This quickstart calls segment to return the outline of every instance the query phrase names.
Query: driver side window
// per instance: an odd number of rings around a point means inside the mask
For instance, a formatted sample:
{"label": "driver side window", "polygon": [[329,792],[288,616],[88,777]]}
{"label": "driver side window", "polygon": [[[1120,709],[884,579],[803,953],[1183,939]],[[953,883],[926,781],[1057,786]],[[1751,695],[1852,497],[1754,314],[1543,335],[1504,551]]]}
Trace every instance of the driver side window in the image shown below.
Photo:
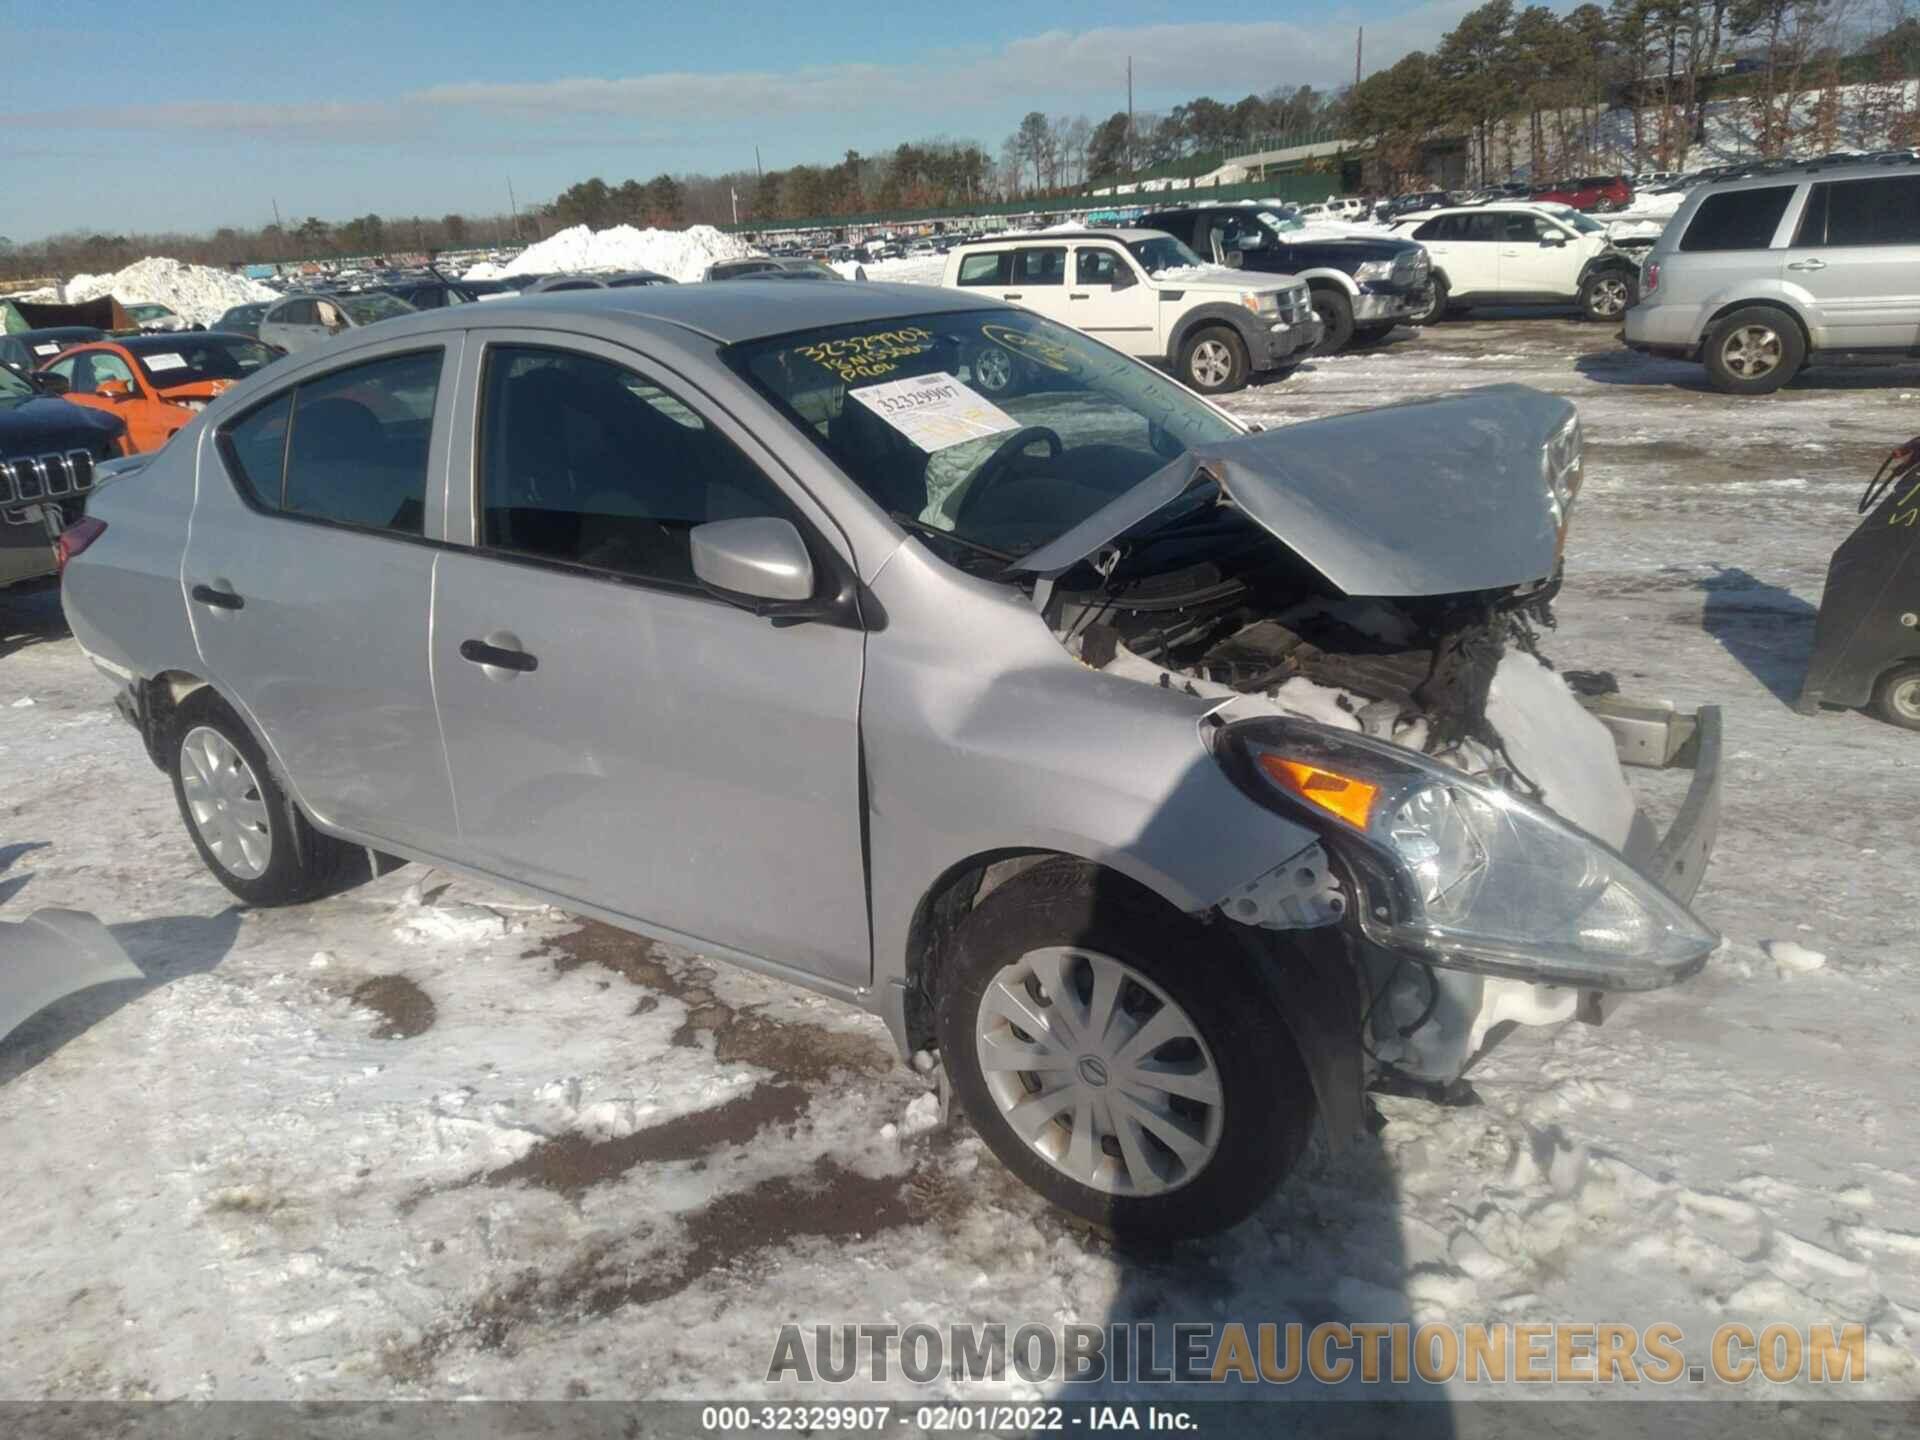
{"label": "driver side window", "polygon": [[127,364],[116,355],[106,352],[95,352],[91,357],[92,361],[91,388],[96,390],[103,382],[118,381],[133,387],[135,378]]}
{"label": "driver side window", "polygon": [[1121,262],[1117,252],[1107,247],[1081,248],[1076,251],[1075,266],[1075,283],[1079,285],[1102,286],[1111,286]]}

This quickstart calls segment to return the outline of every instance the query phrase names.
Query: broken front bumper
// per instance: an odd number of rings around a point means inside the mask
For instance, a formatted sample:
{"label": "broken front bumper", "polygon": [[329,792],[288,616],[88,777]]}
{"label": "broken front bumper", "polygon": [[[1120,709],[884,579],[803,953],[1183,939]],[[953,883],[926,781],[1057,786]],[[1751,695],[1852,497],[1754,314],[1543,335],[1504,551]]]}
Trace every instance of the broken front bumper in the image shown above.
{"label": "broken front bumper", "polygon": [[1693,770],[1693,777],[1681,807],[1666,835],[1662,838],[1642,813],[1624,849],[1625,858],[1681,903],[1690,903],[1702,880],[1717,836],[1721,812],[1722,718],[1718,706],[1702,706],[1692,714],[1682,714],[1669,705],[1632,701],[1616,695],[1582,698],[1583,705],[1610,730],[1622,765],[1644,768]]}
{"label": "broken front bumper", "polygon": [[1352,299],[1352,311],[1356,323],[1369,324],[1401,320],[1423,308],[1430,295],[1429,290],[1389,290],[1363,285],[1359,294]]}

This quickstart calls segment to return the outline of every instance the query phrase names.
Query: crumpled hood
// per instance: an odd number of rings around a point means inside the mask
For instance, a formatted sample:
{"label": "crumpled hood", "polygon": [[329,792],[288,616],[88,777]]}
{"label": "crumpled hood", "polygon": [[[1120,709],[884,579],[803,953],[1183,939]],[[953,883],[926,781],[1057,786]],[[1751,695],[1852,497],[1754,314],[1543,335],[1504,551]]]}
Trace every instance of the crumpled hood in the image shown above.
{"label": "crumpled hood", "polygon": [[1498,385],[1241,436],[1192,449],[1051,542],[1014,563],[1010,570],[1055,577],[1200,486],[1217,482],[1220,503],[1236,506],[1347,595],[1379,597],[1446,595],[1515,586],[1548,579],[1557,567],[1564,515],[1546,479],[1546,445],[1577,416],[1572,403],[1523,385]]}

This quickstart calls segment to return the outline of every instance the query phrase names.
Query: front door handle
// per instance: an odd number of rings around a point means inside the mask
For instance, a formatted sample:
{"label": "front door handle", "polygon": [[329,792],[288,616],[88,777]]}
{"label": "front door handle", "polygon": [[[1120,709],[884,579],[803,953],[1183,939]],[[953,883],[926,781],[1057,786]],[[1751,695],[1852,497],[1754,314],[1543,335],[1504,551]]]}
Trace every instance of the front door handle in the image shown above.
{"label": "front door handle", "polygon": [[463,659],[479,665],[515,672],[531,672],[537,669],[537,657],[523,650],[492,644],[480,639],[469,638],[460,644],[459,652]]}
{"label": "front door handle", "polygon": [[244,602],[241,596],[230,589],[218,588],[205,584],[195,584],[190,591],[190,596],[194,601],[217,608],[236,610],[243,608]]}
{"label": "front door handle", "polygon": [[1787,268],[1791,270],[1804,271],[1817,271],[1827,268],[1826,262],[1815,258],[1789,262]]}
{"label": "front door handle", "polygon": [[1090,298],[1089,293],[1070,293],[1069,300],[1085,300]]}
{"label": "front door handle", "polygon": [[1012,292],[1010,293],[1003,293],[1003,299],[1010,300],[1017,300],[1023,298],[1022,292]]}

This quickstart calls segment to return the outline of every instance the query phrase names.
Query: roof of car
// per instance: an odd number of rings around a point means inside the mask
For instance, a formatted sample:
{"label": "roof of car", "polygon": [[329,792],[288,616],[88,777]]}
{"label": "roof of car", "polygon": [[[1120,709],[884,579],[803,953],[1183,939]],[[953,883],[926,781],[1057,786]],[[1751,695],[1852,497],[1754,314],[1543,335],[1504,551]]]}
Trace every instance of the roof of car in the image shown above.
{"label": "roof of car", "polygon": [[960,249],[983,245],[1003,246],[1009,243],[1022,243],[1041,244],[1085,240],[1116,240],[1126,243],[1149,240],[1166,240],[1165,234],[1157,230],[1127,227],[1089,228],[1084,229],[1053,231],[1012,232],[968,242],[954,249]]}
{"label": "roof of car", "polygon": [[1892,174],[1909,175],[1920,171],[1920,160],[1891,157],[1877,160],[1863,157],[1859,159],[1816,160],[1802,163],[1761,163],[1701,182],[1703,188],[1724,189],[1799,181],[1811,178],[1832,179],[1853,179],[1883,177]]}
{"label": "roof of car", "polygon": [[206,331],[169,332],[119,337],[112,342],[134,354],[162,352],[210,339],[235,341],[251,344],[260,343],[247,336],[215,329]]}
{"label": "roof of car", "polygon": [[723,283],[588,289],[530,294],[484,306],[463,306],[391,318],[364,332],[370,337],[458,330],[478,324],[522,324],[542,319],[564,321],[588,316],[652,328],[670,325],[697,333],[723,345],[813,328],[897,319],[914,315],[1008,308],[986,296],[933,286],[883,283],[816,285],[748,277]]}

